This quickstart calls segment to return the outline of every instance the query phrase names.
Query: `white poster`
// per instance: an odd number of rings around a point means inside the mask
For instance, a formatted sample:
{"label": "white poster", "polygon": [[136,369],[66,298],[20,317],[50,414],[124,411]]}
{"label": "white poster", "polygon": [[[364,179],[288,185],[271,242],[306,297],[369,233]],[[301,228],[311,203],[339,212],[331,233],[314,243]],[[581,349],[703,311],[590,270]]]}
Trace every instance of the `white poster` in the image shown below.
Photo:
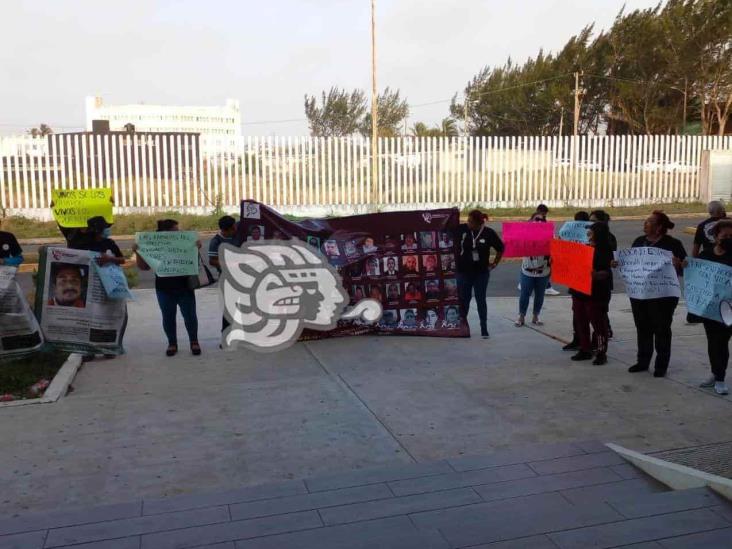
{"label": "white poster", "polygon": [[631,298],[643,300],[667,297],[680,297],[681,293],[680,282],[672,262],[673,254],[669,251],[653,247],[638,247],[615,251],[615,259],[618,263],[618,267],[625,284],[627,295]]}
{"label": "white poster", "polygon": [[40,348],[43,343],[43,338],[36,320],[19,285],[15,279],[16,267],[0,266],[0,358],[8,357],[31,352]]}
{"label": "white poster", "polygon": [[121,342],[126,322],[126,304],[124,300],[113,300],[108,297],[96,269],[91,264],[97,254],[89,251],[50,247],[41,250],[36,295],[36,311],[42,330],[48,341],[66,349],[109,354],[117,354],[122,352]]}

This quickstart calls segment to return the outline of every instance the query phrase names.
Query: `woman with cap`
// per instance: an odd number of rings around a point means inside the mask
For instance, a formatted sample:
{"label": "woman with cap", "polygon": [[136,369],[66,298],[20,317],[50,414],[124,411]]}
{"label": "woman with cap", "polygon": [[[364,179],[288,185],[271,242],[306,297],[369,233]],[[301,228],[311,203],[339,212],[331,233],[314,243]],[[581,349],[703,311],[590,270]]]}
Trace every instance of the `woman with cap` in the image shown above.
{"label": "woman with cap", "polygon": [[[637,332],[637,362],[627,370],[632,373],[645,371],[649,369],[655,346],[656,355],[654,371],[654,377],[664,377],[670,362],[673,314],[679,301],[679,297],[663,297],[650,299],[630,299],[632,311]],[[673,254],[672,261],[678,275],[682,275],[681,264],[687,254],[681,241],[666,234],[675,226],[666,214],[656,209],[645,221],[643,226],[644,234],[633,242],[632,247],[654,247],[669,251]]]}
{"label": "woman with cap", "polygon": [[[504,250],[504,244],[495,231],[486,225],[487,216],[479,210],[475,209],[469,213],[467,223],[459,226],[457,237],[459,245],[459,252],[457,273],[459,297],[461,305],[463,318],[467,319],[471,299],[474,292],[480,322],[481,336],[485,339],[489,338],[489,333],[487,329],[487,310],[486,293],[491,271],[499,264]],[[492,262],[490,257],[491,249],[495,250],[495,255]]]}

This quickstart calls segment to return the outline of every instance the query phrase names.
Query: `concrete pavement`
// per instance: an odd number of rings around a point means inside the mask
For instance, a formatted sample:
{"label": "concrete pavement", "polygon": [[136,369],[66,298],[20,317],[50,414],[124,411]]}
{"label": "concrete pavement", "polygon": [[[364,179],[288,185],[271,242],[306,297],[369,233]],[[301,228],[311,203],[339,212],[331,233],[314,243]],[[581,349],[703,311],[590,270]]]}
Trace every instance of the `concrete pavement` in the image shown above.
{"label": "concrete pavement", "polygon": [[[646,452],[732,441],[732,424],[718,420],[732,412],[732,399],[719,397],[695,386],[708,372],[702,328],[683,324],[685,309],[677,310],[673,355],[668,379],[625,372],[634,355],[633,326],[626,297],[613,297],[611,318],[616,337],[610,344],[610,363],[601,367],[572,363],[557,340],[529,328],[514,328],[515,297],[489,300],[491,340],[396,337],[366,337],[334,339],[301,344],[277,354],[226,353],[217,349],[220,321],[215,290],[198,291],[203,356],[193,358],[180,335],[181,353],[166,359],[158,309],[152,291],[140,290],[130,305],[125,357],[86,363],[74,383],[75,391],[60,403],[1,410],[0,437],[6,444],[0,455],[0,514],[73,505],[92,505],[148,497],[162,497],[397,463],[416,463],[490,452],[527,444],[599,439]],[[571,326],[568,298],[547,299],[544,331],[553,336],[568,337]]]}

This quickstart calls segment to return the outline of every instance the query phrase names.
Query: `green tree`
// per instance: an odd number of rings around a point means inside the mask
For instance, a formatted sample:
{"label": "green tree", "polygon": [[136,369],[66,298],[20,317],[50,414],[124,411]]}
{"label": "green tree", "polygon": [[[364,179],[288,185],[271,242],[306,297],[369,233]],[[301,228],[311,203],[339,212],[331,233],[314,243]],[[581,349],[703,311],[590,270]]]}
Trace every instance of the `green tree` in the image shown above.
{"label": "green tree", "polygon": [[[409,107],[406,99],[401,99],[399,90],[392,91],[387,87],[382,94],[377,95],[378,128],[378,137],[394,137],[399,135],[399,130],[405,120],[409,114]],[[360,125],[360,131],[362,135],[367,137],[371,136],[371,126],[372,122],[371,113],[369,112],[364,116]]]}
{"label": "green tree", "polygon": [[363,90],[355,90],[349,93],[344,89],[333,87],[328,93],[322,92],[320,105],[315,96],[305,96],[305,113],[308,120],[311,135],[318,137],[345,136],[357,133],[367,108],[366,99]]}

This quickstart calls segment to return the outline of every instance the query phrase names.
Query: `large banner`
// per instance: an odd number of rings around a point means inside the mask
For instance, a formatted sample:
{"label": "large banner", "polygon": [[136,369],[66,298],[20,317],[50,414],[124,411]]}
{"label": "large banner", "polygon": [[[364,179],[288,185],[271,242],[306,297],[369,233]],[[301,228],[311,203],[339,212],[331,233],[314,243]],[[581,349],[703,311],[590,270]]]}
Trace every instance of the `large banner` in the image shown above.
{"label": "large banner", "polygon": [[381,213],[326,219],[312,219],[296,223],[286,219],[267,206],[253,201],[243,201],[241,208],[241,221],[239,225],[239,236],[242,242],[271,239],[282,240],[297,238],[322,251],[341,276],[352,305],[368,296],[382,302],[384,313],[378,326],[367,325],[357,320],[340,320],[336,329],[329,332],[304,331],[301,339],[314,339],[342,335],[352,335],[369,333],[457,337],[469,337],[469,327],[462,317],[458,296],[456,269],[456,244],[454,239],[459,223],[459,210],[447,209]]}
{"label": "large banner", "polygon": [[554,239],[551,243],[551,278],[552,282],[565,285],[570,288],[588,295],[592,293],[592,276],[594,253],[594,248],[580,243],[564,240]]}
{"label": "large banner", "polygon": [[199,256],[197,245],[198,234],[194,231],[161,231],[157,232],[136,232],[135,239],[138,246],[137,251],[158,277],[184,276],[197,276],[199,272],[198,262]]}
{"label": "large banner", "polygon": [[654,247],[636,247],[616,251],[614,254],[622,277],[624,281],[628,297],[641,300],[668,297],[680,297],[681,293],[680,283],[675,269],[672,263],[673,254],[669,251]]}
{"label": "large banner", "polygon": [[108,188],[96,188],[92,189],[52,189],[52,213],[54,218],[61,227],[68,228],[76,228],[87,227],[87,220],[93,217],[102,216],[110,224],[114,223],[113,215],[112,190]]}
{"label": "large banner", "polygon": [[118,354],[122,352],[122,339],[126,322],[126,304],[124,300],[112,300],[107,296],[96,269],[91,265],[98,253],[82,250],[50,247],[39,249],[39,271],[37,276],[35,312],[47,341],[63,349],[88,353]]}
{"label": "large banner", "polygon": [[729,325],[729,318],[724,318],[722,314],[723,308],[721,303],[726,302],[728,310],[732,299],[732,267],[719,263],[705,260],[688,258],[688,263],[684,270],[685,299],[688,311],[693,314],[719,322],[723,322]]}
{"label": "large banner", "polygon": [[17,271],[15,267],[0,266],[0,359],[16,356],[34,351],[40,348],[43,343],[43,338],[39,326],[15,277]]}
{"label": "large banner", "polygon": [[540,256],[546,256],[550,255],[550,248],[554,232],[554,222],[539,223],[535,222],[504,222],[502,225],[502,235],[505,246],[503,257],[508,258],[517,257]]}

